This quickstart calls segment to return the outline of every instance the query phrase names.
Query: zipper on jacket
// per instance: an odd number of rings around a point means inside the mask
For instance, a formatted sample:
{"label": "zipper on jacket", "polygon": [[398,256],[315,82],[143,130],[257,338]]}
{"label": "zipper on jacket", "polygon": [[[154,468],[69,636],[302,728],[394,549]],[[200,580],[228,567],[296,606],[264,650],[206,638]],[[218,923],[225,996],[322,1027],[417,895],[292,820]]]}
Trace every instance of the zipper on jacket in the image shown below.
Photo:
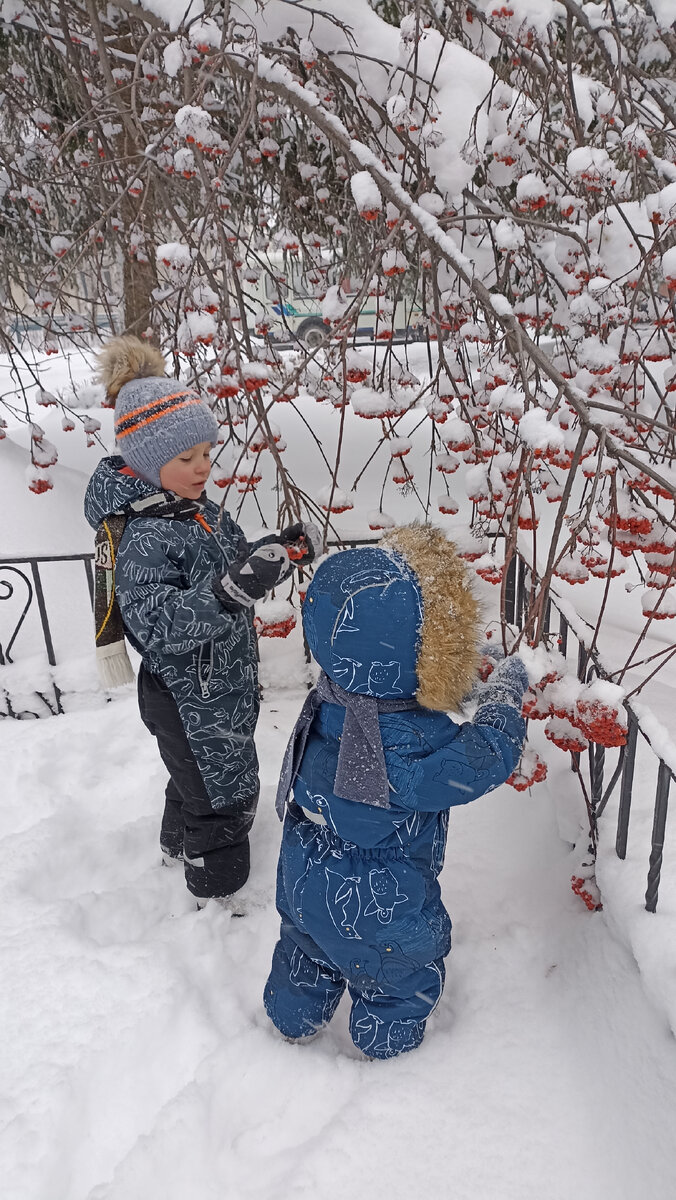
{"label": "zipper on jacket", "polygon": [[209,660],[205,669],[204,662],[204,653],[207,646],[201,645],[198,653],[197,672],[198,680],[202,697],[206,699],[209,695],[209,688],[214,666],[214,645],[213,639],[208,643],[209,649]]}

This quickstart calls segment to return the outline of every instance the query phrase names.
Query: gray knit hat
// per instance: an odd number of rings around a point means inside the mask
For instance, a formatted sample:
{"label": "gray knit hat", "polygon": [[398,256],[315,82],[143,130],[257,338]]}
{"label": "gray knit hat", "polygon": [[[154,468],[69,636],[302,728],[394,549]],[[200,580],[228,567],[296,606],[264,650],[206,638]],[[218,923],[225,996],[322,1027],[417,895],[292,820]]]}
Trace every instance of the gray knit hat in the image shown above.
{"label": "gray knit hat", "polygon": [[174,457],[202,442],[217,443],[218,424],[208,405],[194,392],[162,374],[165,365],[160,351],[132,336],[113,339],[99,357],[99,378],[106,388],[107,398],[115,400],[115,432],[118,451],[130,468],[143,479],[160,487],[160,469]]}

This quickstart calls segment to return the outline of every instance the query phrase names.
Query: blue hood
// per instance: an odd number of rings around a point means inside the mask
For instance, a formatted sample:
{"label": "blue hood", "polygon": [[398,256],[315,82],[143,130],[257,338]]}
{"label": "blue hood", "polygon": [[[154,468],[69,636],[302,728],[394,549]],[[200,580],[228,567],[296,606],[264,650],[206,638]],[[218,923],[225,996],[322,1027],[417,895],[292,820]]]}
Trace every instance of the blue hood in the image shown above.
{"label": "blue hood", "polygon": [[84,515],[89,524],[96,530],[103,518],[124,509],[129,503],[157,493],[157,486],[119,471],[126,465],[120,455],[101,459],[88,485],[84,502]]}
{"label": "blue hood", "polygon": [[419,688],[416,668],[423,616],[422,594],[417,577],[401,555],[376,547],[360,547],[333,555],[320,565],[309,586],[303,608],[303,623],[309,647],[315,659],[330,678],[347,691],[382,698],[411,698]]}

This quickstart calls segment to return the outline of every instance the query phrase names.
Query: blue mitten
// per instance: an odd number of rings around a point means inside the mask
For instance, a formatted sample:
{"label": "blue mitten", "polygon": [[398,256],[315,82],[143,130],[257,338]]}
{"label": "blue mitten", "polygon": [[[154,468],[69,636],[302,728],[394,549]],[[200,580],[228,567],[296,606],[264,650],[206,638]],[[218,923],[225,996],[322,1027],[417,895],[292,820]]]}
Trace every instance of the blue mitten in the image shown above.
{"label": "blue mitten", "polygon": [[520,710],[523,696],[529,686],[529,679],[525,668],[520,658],[516,656],[511,656],[500,662],[484,684],[479,687],[477,698],[480,707],[491,704],[507,704]]}
{"label": "blue mitten", "polygon": [[503,661],[505,658],[505,652],[500,642],[486,641],[480,649],[480,653],[483,658],[490,658],[493,662]]}
{"label": "blue mitten", "polygon": [[486,682],[477,689],[477,697],[478,705],[473,722],[475,726],[491,727],[500,731],[510,737],[519,753],[525,738],[526,724],[521,712],[523,695],[529,686],[528,676],[522,661],[516,656],[511,656],[499,663]]}

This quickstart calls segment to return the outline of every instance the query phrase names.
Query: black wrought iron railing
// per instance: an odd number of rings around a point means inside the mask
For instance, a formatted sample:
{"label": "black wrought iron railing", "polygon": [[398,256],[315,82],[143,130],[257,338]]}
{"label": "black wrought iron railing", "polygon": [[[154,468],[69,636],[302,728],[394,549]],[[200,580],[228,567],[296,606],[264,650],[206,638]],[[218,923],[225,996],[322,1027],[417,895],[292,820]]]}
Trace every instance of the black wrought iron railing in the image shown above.
{"label": "black wrought iron railing", "polygon": [[[28,622],[37,608],[38,622],[31,621],[31,630],[28,639],[30,652],[36,653],[40,639],[50,668],[56,668],[57,662],[41,568],[48,564],[82,563],[91,607],[94,593],[93,553],[87,554],[14,557],[0,557],[0,667],[12,665],[14,649],[22,633],[26,634]],[[3,703],[0,707],[0,716],[22,719],[63,713],[62,694],[57,682],[52,679],[47,690],[38,686],[33,692],[34,702],[15,704],[11,691],[4,689]]]}
{"label": "black wrought iron railing", "polygon": [[[630,699],[623,702],[627,715],[627,742],[618,749],[612,772],[606,782],[608,771],[607,760],[609,756],[604,746],[590,742],[587,758],[588,770],[588,795],[592,838],[596,837],[598,820],[619,786],[615,848],[619,859],[626,859],[638,741],[639,735],[650,748],[656,764],[656,779],[650,852],[644,905],[649,912],[656,912],[661,875],[672,769],[652,744],[650,735]],[[592,647],[593,629],[577,616],[571,623],[571,613],[564,600],[550,591],[544,621],[544,632],[555,635],[558,650],[567,659],[572,649],[571,642],[575,643],[577,658],[576,669],[579,680],[586,683],[595,678],[608,679],[596,649]],[[531,568],[523,559],[515,555],[510,561],[505,582],[505,621],[522,630],[528,605]],[[573,754],[575,771],[582,771],[581,754]]]}

